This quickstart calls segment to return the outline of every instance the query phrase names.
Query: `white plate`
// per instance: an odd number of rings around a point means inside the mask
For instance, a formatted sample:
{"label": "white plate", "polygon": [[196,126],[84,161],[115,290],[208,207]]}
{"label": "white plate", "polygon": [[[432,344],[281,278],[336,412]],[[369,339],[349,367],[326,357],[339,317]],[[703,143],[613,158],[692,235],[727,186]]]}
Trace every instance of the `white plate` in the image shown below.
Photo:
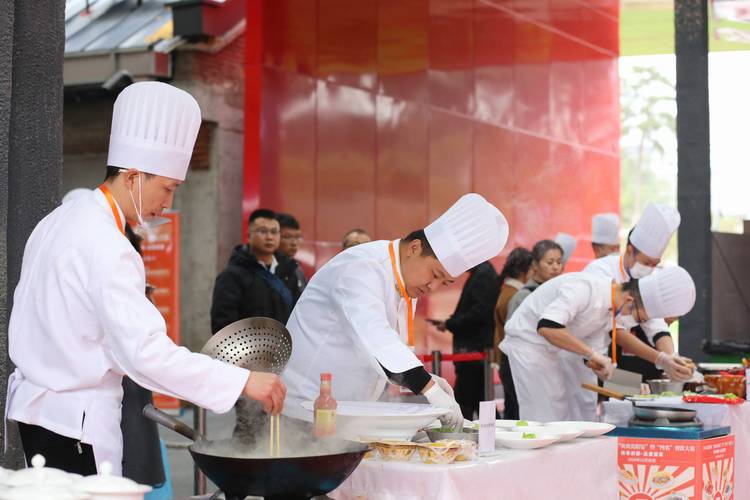
{"label": "white plate", "polygon": [[719,371],[735,369],[744,367],[741,363],[698,363],[698,368],[709,371]]}
{"label": "white plate", "polygon": [[[496,428],[509,430],[516,426],[516,424],[521,420],[496,420],[495,423]],[[537,426],[542,424],[536,421],[527,421],[530,426]],[[471,423],[480,424],[479,420],[476,420]]]}
{"label": "white plate", "polygon": [[583,429],[560,425],[538,425],[540,426],[518,427],[514,427],[511,431],[518,432],[532,432],[538,434],[552,434],[560,436],[560,442],[574,439],[583,435],[584,431]]}
{"label": "white plate", "polygon": [[575,429],[579,429],[583,431],[582,437],[596,437],[607,433],[614,429],[615,425],[607,423],[580,421],[558,421],[556,422],[550,422],[546,424],[552,426],[557,425],[567,427],[571,427]]}
{"label": "white plate", "polygon": [[[429,425],[437,418],[447,413],[449,410],[426,404],[378,402],[337,401],[336,419],[337,433],[343,437],[356,440],[363,438],[396,439],[411,440],[418,430]],[[305,401],[300,404],[304,409],[313,412],[314,401]]]}
{"label": "white plate", "polygon": [[537,438],[525,439],[523,437],[523,432],[518,432],[496,431],[495,437],[496,443],[508,448],[517,449],[533,449],[545,447],[560,440],[560,436],[555,434],[537,434]]}

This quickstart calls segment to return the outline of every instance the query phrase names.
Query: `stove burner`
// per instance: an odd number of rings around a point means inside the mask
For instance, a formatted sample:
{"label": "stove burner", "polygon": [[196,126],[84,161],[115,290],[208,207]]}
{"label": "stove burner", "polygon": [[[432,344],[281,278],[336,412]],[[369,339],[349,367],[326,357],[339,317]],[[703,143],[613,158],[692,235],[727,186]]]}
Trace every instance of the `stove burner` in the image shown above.
{"label": "stove burner", "polygon": [[683,428],[703,428],[703,423],[697,417],[690,421],[672,422],[668,419],[663,417],[652,420],[642,420],[634,416],[629,421],[629,427],[645,427],[649,428],[654,427]]}

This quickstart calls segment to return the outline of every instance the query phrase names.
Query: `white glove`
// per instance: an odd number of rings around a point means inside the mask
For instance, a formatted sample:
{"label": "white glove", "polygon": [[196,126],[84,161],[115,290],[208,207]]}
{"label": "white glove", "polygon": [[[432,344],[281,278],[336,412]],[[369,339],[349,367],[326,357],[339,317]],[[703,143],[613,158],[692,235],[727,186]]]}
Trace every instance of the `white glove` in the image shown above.
{"label": "white glove", "polygon": [[603,380],[608,380],[611,378],[613,371],[615,367],[610,358],[594,351],[589,358],[591,362],[597,366],[591,368],[598,377]]}
{"label": "white glove", "polygon": [[440,417],[440,420],[443,425],[454,429],[461,425],[464,419],[460,407],[452,395],[449,395],[437,381],[423,394],[431,404],[441,408],[448,409],[450,412]]}
{"label": "white glove", "polygon": [[691,378],[693,370],[688,364],[687,360],[675,354],[668,354],[660,351],[655,364],[658,368],[663,370],[669,379],[677,381],[685,381]]}
{"label": "white glove", "polygon": [[444,390],[448,394],[452,397],[454,397],[454,391],[452,387],[449,382],[445,379],[441,377],[431,373],[432,380]]}

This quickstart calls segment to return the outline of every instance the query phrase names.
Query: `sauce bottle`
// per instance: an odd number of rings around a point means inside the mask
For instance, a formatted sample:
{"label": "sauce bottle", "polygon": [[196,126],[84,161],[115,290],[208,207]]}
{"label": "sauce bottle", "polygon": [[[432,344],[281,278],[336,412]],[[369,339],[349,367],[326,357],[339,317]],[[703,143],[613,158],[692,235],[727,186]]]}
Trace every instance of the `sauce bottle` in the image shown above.
{"label": "sauce bottle", "polygon": [[318,397],[314,403],[314,433],[316,437],[320,437],[334,435],[336,428],[336,412],[337,404],[331,393],[332,376],[331,373],[320,373],[320,392]]}

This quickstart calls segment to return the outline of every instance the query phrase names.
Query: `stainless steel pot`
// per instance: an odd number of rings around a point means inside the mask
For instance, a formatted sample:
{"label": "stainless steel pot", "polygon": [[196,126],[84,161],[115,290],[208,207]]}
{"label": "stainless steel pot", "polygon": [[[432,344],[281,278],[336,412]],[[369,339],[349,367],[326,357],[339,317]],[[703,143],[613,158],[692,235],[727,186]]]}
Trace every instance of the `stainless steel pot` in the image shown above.
{"label": "stainless steel pot", "polygon": [[697,412],[694,410],[679,408],[652,406],[645,406],[633,405],[634,413],[636,417],[642,420],[652,421],[660,418],[664,418],[674,422],[681,422],[690,421],[696,418]]}
{"label": "stainless steel pot", "polygon": [[660,394],[666,392],[671,392],[680,395],[682,394],[685,383],[678,381],[674,381],[670,379],[654,379],[646,381],[650,388],[652,394]]}

